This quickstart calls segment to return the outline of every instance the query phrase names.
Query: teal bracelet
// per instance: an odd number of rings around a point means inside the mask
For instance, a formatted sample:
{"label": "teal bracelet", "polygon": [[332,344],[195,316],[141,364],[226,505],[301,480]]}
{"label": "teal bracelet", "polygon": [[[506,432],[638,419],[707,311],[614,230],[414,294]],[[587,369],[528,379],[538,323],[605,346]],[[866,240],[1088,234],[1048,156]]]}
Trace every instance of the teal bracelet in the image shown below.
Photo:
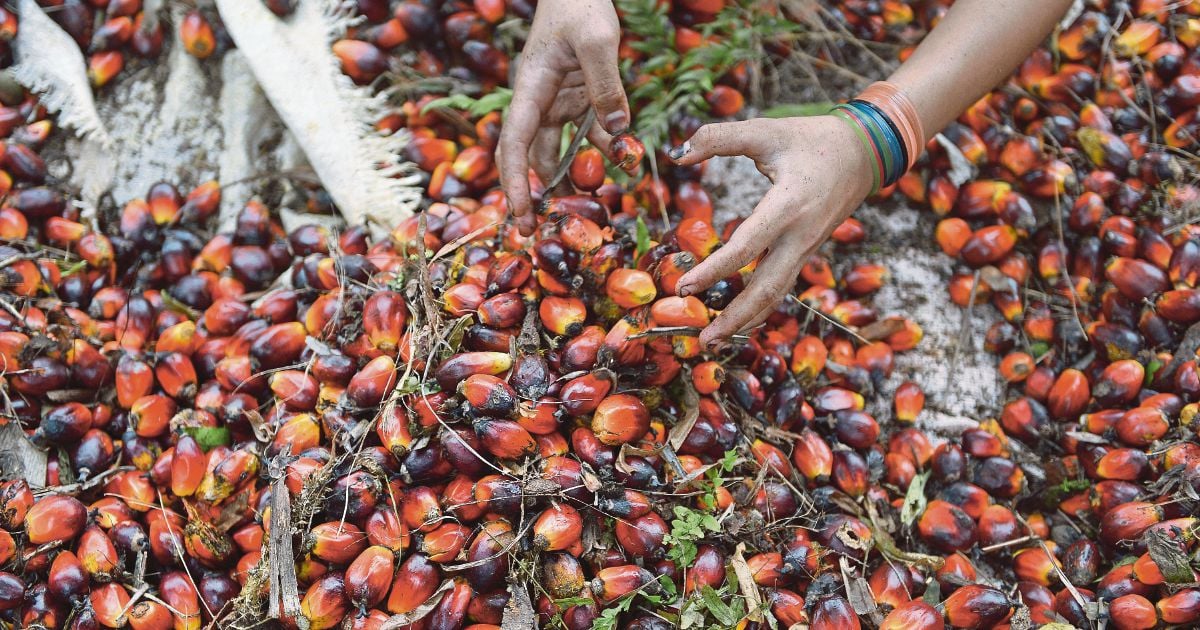
{"label": "teal bracelet", "polygon": [[885,145],[889,157],[888,164],[884,174],[882,185],[886,187],[897,181],[903,173],[905,165],[907,164],[903,144],[893,124],[881,113],[867,102],[855,100],[848,103],[858,112],[869,120],[878,132]]}
{"label": "teal bracelet", "polygon": [[882,158],[876,146],[868,137],[863,124],[857,119],[846,112],[841,106],[836,106],[830,113],[848,124],[863,144],[869,154],[872,165],[873,182],[870,194],[874,195],[880,190]]}

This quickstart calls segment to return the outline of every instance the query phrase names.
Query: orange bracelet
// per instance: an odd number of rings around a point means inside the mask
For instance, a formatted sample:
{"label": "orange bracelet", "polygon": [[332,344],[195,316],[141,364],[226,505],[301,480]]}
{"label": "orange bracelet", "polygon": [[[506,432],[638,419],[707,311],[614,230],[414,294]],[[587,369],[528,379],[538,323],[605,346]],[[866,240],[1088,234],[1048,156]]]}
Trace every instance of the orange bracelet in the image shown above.
{"label": "orange bracelet", "polygon": [[911,100],[895,85],[885,81],[879,81],[868,86],[857,98],[874,105],[887,115],[899,130],[907,150],[908,162],[906,169],[911,168],[924,149],[925,136],[921,121]]}

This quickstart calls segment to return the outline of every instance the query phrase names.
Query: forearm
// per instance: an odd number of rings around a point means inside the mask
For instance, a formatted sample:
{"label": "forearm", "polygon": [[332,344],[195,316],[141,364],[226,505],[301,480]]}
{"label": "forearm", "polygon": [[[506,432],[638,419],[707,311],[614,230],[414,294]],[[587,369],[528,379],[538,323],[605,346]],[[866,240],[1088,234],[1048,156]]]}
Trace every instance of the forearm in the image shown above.
{"label": "forearm", "polygon": [[926,133],[932,137],[980,97],[1007,77],[1051,31],[1070,5],[1072,0],[958,0],[912,55],[889,79],[912,100]]}

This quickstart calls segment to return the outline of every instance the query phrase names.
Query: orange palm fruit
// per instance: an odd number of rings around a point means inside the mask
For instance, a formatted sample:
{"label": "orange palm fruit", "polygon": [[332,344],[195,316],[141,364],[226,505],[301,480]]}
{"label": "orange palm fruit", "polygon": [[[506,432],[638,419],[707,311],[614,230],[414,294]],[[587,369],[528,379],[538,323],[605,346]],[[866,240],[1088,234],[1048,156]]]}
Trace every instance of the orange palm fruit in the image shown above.
{"label": "orange palm fruit", "polygon": [[458,391],[471,406],[471,410],[484,415],[502,418],[511,416],[516,409],[517,401],[517,395],[514,389],[505,381],[495,376],[484,374],[474,374],[458,384]]}
{"label": "orange palm fruit", "polygon": [[533,545],[537,548],[547,551],[560,551],[569,549],[580,540],[583,528],[583,519],[576,509],[564,503],[558,503],[548,508],[539,515],[533,526]]}
{"label": "orange palm fruit", "polygon": [[536,453],[537,449],[537,443],[529,432],[516,422],[491,418],[481,417],[474,420],[473,427],[484,449],[499,459],[512,460],[519,460]]}
{"label": "orange palm fruit", "polygon": [[697,392],[703,395],[709,395],[719,391],[725,380],[725,370],[717,361],[705,361],[693,367],[692,374],[692,382]]}
{"label": "orange palm fruit", "polygon": [[389,355],[383,355],[373,359],[360,369],[350,380],[346,388],[346,395],[352,402],[360,407],[372,407],[377,405],[390,395],[397,383],[398,377],[395,361]]}
{"label": "orange palm fruit", "polygon": [[432,563],[427,556],[416,552],[406,560],[396,571],[390,594],[387,600],[387,610],[395,614],[403,614],[414,610],[428,599],[436,590],[440,582],[440,572],[436,564]]}
{"label": "orange palm fruit", "polygon": [[993,627],[1009,615],[1013,605],[1005,593],[992,587],[970,584],[956,590],[944,601],[944,611],[945,619],[950,626],[962,628],[980,628]]}
{"label": "orange palm fruit", "polygon": [[363,305],[362,316],[363,329],[370,344],[383,353],[394,353],[399,345],[408,316],[408,311],[402,296],[393,291],[381,291],[371,295]]}
{"label": "orange palm fruit", "polygon": [[608,603],[640,588],[655,579],[651,573],[635,565],[621,565],[604,568],[598,571],[590,584],[592,592],[602,603]]}
{"label": "orange palm fruit", "polygon": [[347,613],[348,606],[345,577],[342,573],[328,573],[308,587],[300,603],[300,611],[307,622],[310,630],[326,630],[340,626]]}
{"label": "orange palm fruit", "polygon": [[929,502],[918,523],[918,528],[923,540],[939,550],[949,553],[969,548],[976,541],[976,525],[969,515],[956,505],[942,500],[934,500]]}
{"label": "orange palm fruit", "polygon": [[588,146],[580,149],[573,160],[568,173],[571,181],[577,189],[586,192],[593,192],[603,185],[605,177],[604,156],[597,148]]}
{"label": "orange palm fruit", "polygon": [[371,608],[382,602],[392,584],[395,556],[392,550],[383,546],[371,546],[361,552],[346,570],[344,578],[346,595],[350,603],[362,610]]}
{"label": "orange palm fruit", "polygon": [[469,528],[457,523],[446,522],[424,535],[421,542],[420,552],[428,556],[431,561],[439,563],[446,563],[452,561],[459,553],[468,541],[471,532]]}
{"label": "orange palm fruit", "polygon": [[76,549],[79,560],[92,581],[103,583],[113,579],[120,565],[116,548],[107,534],[99,526],[93,525],[86,528],[80,537]]}
{"label": "orange palm fruit", "polygon": [[653,302],[657,294],[657,291],[653,277],[647,272],[634,269],[619,268],[610,273],[606,281],[606,295],[619,306],[626,309],[632,309]]}
{"label": "orange palm fruit", "polygon": [[107,628],[115,629],[124,627],[127,622],[126,614],[130,598],[128,591],[120,583],[108,583],[92,589],[89,598],[95,621],[100,625]]}
{"label": "orange palm fruit", "polygon": [[923,630],[942,630],[946,627],[942,615],[930,605],[919,599],[915,599],[899,605],[886,616],[879,627],[879,630],[905,630],[919,628]]}
{"label": "orange palm fruit", "polygon": [[343,565],[349,563],[361,553],[367,546],[367,535],[355,525],[347,522],[332,521],[316,525],[309,534],[311,552],[315,557],[332,564]]}
{"label": "orange palm fruit", "polygon": [[715,231],[710,223],[700,218],[686,218],[681,220],[675,231],[675,237],[681,249],[690,254],[698,260],[702,260],[712,253],[720,245],[720,241]]}
{"label": "orange palm fruit", "polygon": [[997,262],[1009,254],[1016,244],[1018,234],[1014,228],[1007,225],[1001,224],[982,228],[974,232],[962,247],[959,254],[966,263],[974,267]]}
{"label": "orange palm fruit", "polygon": [[637,174],[645,155],[646,150],[644,144],[632,134],[625,133],[615,136],[609,145],[608,156],[612,163],[632,176]]}
{"label": "orange palm fruit", "polygon": [[47,584],[51,593],[63,601],[71,601],[86,596],[90,582],[89,575],[76,554],[68,548],[59,552],[51,565],[50,572],[47,579]]}
{"label": "orange palm fruit", "polygon": [[87,74],[92,86],[98,89],[109,83],[124,68],[124,55],[120,50],[96,52],[89,56]]}
{"label": "orange palm fruit", "polygon": [[1052,417],[1060,419],[1074,419],[1085,409],[1090,397],[1090,388],[1086,374],[1076,369],[1070,368],[1065,370],[1058,376],[1049,392],[1047,403],[1047,407]]}
{"label": "orange palm fruit", "polygon": [[365,532],[369,543],[374,546],[381,546],[390,550],[397,556],[401,556],[409,544],[410,538],[408,527],[396,512],[389,506],[380,506],[368,518],[365,524]]}
{"label": "orange palm fruit", "polygon": [[792,455],[792,460],[799,472],[811,482],[821,482],[829,478],[832,473],[833,454],[827,442],[817,433],[809,429],[804,429],[795,442]]}
{"label": "orange palm fruit", "polygon": [[897,388],[894,394],[894,406],[896,420],[900,422],[913,423],[924,407],[925,395],[919,385],[911,381],[906,381]]}
{"label": "orange palm fruit", "polygon": [[1186,588],[1159,600],[1156,605],[1159,616],[1165,624],[1190,625],[1200,621],[1200,589],[1192,588]]}
{"label": "orange palm fruit", "polygon": [[709,323],[709,316],[707,307],[695,296],[678,297],[674,296],[666,296],[655,301],[650,310],[651,317],[656,325],[668,327],[678,326],[703,327]]}
{"label": "orange palm fruit", "polygon": [[582,299],[571,297],[545,296],[539,306],[540,319],[544,328],[553,334],[560,335],[574,336],[581,331],[588,315],[588,309]]}
{"label": "orange palm fruit", "polygon": [[637,397],[627,394],[613,394],[604,398],[597,407],[592,417],[591,428],[601,443],[611,446],[618,446],[635,441],[643,436],[650,429],[650,416],[645,404]]}
{"label": "orange palm fruit", "polygon": [[1109,604],[1109,619],[1117,630],[1150,630],[1157,627],[1159,622],[1158,615],[1154,604],[1140,594],[1130,593],[1114,598]]}
{"label": "orange palm fruit", "polygon": [[186,14],[180,25],[180,38],[186,52],[199,59],[205,59],[213,53],[216,47],[215,34],[207,19],[198,10],[192,10]]}
{"label": "orange palm fruit", "polygon": [[41,499],[32,505],[25,514],[24,522],[27,538],[31,544],[39,545],[57,541],[64,542],[72,540],[82,533],[87,519],[87,509],[82,503],[73,497],[61,495],[52,495]]}
{"label": "orange palm fruit", "polygon": [[341,39],[333,44],[332,49],[341,63],[342,71],[359,85],[365,85],[370,83],[389,68],[389,57],[377,47],[369,42],[351,39]]}

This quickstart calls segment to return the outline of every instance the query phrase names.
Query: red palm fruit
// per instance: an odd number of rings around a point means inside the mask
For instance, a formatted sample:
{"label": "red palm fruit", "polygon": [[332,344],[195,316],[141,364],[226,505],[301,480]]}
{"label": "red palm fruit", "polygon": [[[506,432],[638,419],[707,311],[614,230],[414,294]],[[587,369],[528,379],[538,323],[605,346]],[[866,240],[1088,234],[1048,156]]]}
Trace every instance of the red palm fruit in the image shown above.
{"label": "red palm fruit", "polygon": [[368,518],[365,524],[365,532],[370,545],[386,547],[397,556],[402,556],[410,541],[410,537],[408,527],[395,511],[389,506],[380,506]]}
{"label": "red palm fruit", "polygon": [[441,507],[436,493],[430,488],[425,485],[409,489],[405,494],[401,509],[404,523],[409,529],[426,533],[436,528],[443,519]]}
{"label": "red palm fruit", "polygon": [[417,553],[411,556],[397,569],[387,602],[387,611],[397,614],[404,614],[414,610],[432,596],[440,583],[440,572],[436,564],[432,563],[427,556]]}
{"label": "red palm fruit", "polygon": [[45,237],[50,240],[63,245],[73,244],[77,242],[87,233],[88,229],[84,224],[59,217],[50,217],[45,223],[43,228]]}
{"label": "red palm fruit", "polygon": [[606,604],[615,600],[644,586],[656,578],[651,573],[635,565],[617,565],[598,570],[590,585],[593,595],[602,603]]}
{"label": "red palm fruit", "polygon": [[476,145],[463,149],[452,162],[450,169],[455,178],[465,183],[472,184],[485,177],[494,166],[491,152],[484,147]]}
{"label": "red palm fruit", "polygon": [[784,452],[777,447],[760,439],[756,439],[751,445],[750,450],[760,467],[786,478],[791,478],[793,469]]}
{"label": "red palm fruit", "polygon": [[868,584],[876,602],[880,604],[885,604],[893,608],[899,607],[913,599],[912,593],[914,585],[911,573],[907,567],[885,563],[877,568],[871,575]]}
{"label": "red palm fruit", "polygon": [[632,134],[623,133],[613,138],[608,148],[608,157],[611,162],[631,176],[635,176],[639,170],[646,151],[644,144]]}
{"label": "red palm fruit", "polygon": [[117,551],[108,535],[95,524],[86,528],[80,537],[76,549],[78,558],[86,572],[92,580],[101,583],[111,581],[120,564]]}
{"label": "red palm fruit", "polygon": [[539,306],[539,314],[543,327],[552,334],[572,336],[580,332],[587,318],[587,307],[582,299],[571,297],[545,296]]}
{"label": "red palm fruit", "polygon": [[656,325],[668,327],[677,326],[703,327],[707,325],[709,321],[708,310],[700,300],[693,296],[682,297],[668,296],[658,299],[651,307],[650,313]]}
{"label": "red palm fruit", "polygon": [[402,297],[394,291],[381,291],[370,296],[363,305],[362,316],[363,329],[370,344],[381,352],[394,354],[400,342],[408,315],[407,308]]}
{"label": "red palm fruit", "polygon": [[888,281],[889,273],[885,266],[877,264],[861,264],[849,270],[843,278],[843,284],[852,295],[859,296],[868,294],[879,289]]}
{"label": "red palm fruit", "polygon": [[1118,257],[1109,262],[1105,267],[1105,277],[1114,284],[1123,296],[1132,301],[1138,301],[1167,290],[1169,286],[1167,275],[1161,269],[1143,260],[1126,257]]}
{"label": "red palm fruit", "polygon": [[124,54],[120,51],[103,51],[89,55],[87,74],[92,86],[98,89],[110,82],[124,68]]}
{"label": "red palm fruit", "polygon": [[1018,236],[1016,230],[1010,226],[1002,224],[984,227],[978,230],[963,245],[959,253],[963,260],[969,265],[976,267],[1000,261],[1012,251]]}
{"label": "red palm fruit", "polygon": [[1200,589],[1192,588],[1186,588],[1159,600],[1156,605],[1159,616],[1165,624],[1193,625],[1200,620]]}
{"label": "red palm fruit", "polygon": [[1046,544],[1051,553],[1049,554],[1039,546],[1019,550],[1013,557],[1013,569],[1018,578],[1045,586],[1049,586],[1057,580],[1057,574],[1054,567],[1061,567],[1059,560],[1053,553],[1055,549],[1054,543],[1051,541]]}
{"label": "red palm fruit", "polygon": [[1153,525],[1162,521],[1165,516],[1162,507],[1151,503],[1136,501],[1129,501],[1110,510],[1102,516],[1099,531],[1099,539],[1111,548],[1116,546],[1120,541],[1127,540],[1133,541],[1139,539],[1144,531]]}
{"label": "red palm fruit", "polygon": [[1154,604],[1141,595],[1135,594],[1126,594],[1112,600],[1109,604],[1109,619],[1117,630],[1150,630],[1158,626],[1158,616]]}
{"label": "red palm fruit", "polygon": [[155,367],[156,378],[161,388],[169,395],[179,400],[190,401],[195,397],[198,385],[198,378],[194,366],[188,357],[180,353],[169,353],[160,357]]}
{"label": "red palm fruit", "polygon": [[339,521],[332,521],[316,525],[309,534],[311,552],[315,557],[332,564],[343,565],[349,563],[367,547],[367,538],[363,531],[351,523]]}
{"label": "red palm fruit", "polygon": [[346,596],[349,602],[361,610],[371,608],[382,602],[392,584],[395,556],[392,550],[383,546],[370,546],[358,555],[346,570],[344,578]]}
{"label": "red palm fruit", "polygon": [[812,381],[824,370],[828,357],[828,350],[820,338],[813,336],[802,337],[792,350],[790,369],[800,382]]}
{"label": "red palm fruit", "polygon": [[631,309],[653,302],[657,292],[653,277],[649,273],[640,270],[619,268],[609,274],[606,283],[606,295],[622,308]]}
{"label": "red palm fruit", "polygon": [[800,274],[802,279],[812,285],[833,289],[837,287],[837,281],[833,274],[832,268],[828,260],[821,256],[810,256],[808,260],[802,268]]}
{"label": "red palm fruit", "polygon": [[212,27],[204,16],[198,10],[192,10],[186,14],[180,26],[180,38],[186,52],[199,59],[206,59],[214,52],[216,45],[215,37]]}
{"label": "red palm fruit", "polygon": [[805,609],[805,601],[801,596],[789,590],[781,588],[769,592],[772,613],[781,624],[786,627],[792,627],[798,625],[807,625],[808,619]]}
{"label": "red palm fruit", "polygon": [[612,394],[603,399],[597,407],[592,417],[591,428],[600,442],[609,446],[618,446],[635,441],[643,436],[650,429],[650,416],[645,404],[637,397],[627,394]]}
{"label": "red palm fruit", "polygon": [[799,472],[811,482],[823,482],[832,474],[833,454],[827,442],[818,434],[810,429],[804,429],[796,440],[792,455],[792,460]]}
{"label": "red palm fruit", "polygon": [[604,156],[597,148],[588,146],[579,150],[573,160],[568,173],[571,181],[577,189],[587,192],[594,192],[603,184],[605,179]]}
{"label": "red palm fruit", "polygon": [[1075,419],[1086,408],[1090,395],[1090,389],[1087,377],[1083,372],[1073,368],[1065,369],[1058,377],[1049,392],[1047,400],[1047,408],[1052,417],[1060,419]]}
{"label": "red palm fruit", "polygon": [[1200,319],[1200,290],[1188,288],[1164,292],[1155,302],[1155,307],[1158,315],[1170,321],[1183,324],[1190,324]]}
{"label": "red palm fruit", "polygon": [[[23,240],[28,234],[28,222],[24,215],[11,207],[0,208],[0,237],[12,240]],[[12,184],[5,185],[0,177],[0,188],[8,187]]]}
{"label": "red palm fruit", "polygon": [[511,416],[516,409],[517,401],[517,394],[507,382],[495,376],[484,374],[474,374],[458,384],[458,393],[464,397],[474,411],[484,415],[503,418]]}
{"label": "red palm fruit", "polygon": [[156,438],[165,434],[169,427],[169,423],[177,411],[177,404],[171,399],[158,393],[138,398],[131,407],[129,417],[132,426],[138,436],[149,438]]}
{"label": "red palm fruit", "polygon": [[860,630],[861,624],[855,612],[848,601],[840,595],[828,595],[820,598],[815,604],[811,604],[808,613],[810,617],[809,627],[813,630]]}
{"label": "red palm fruit", "polygon": [[500,459],[511,460],[520,460],[537,452],[537,444],[532,435],[518,423],[512,421],[489,418],[479,418],[474,421],[473,427],[485,450]]}
{"label": "red palm fruit", "polygon": [[15,557],[17,551],[16,542],[10,533],[4,530],[0,530],[0,564],[6,564]]}
{"label": "red palm fruit", "polygon": [[724,368],[720,364],[715,361],[705,361],[695,366],[692,371],[692,383],[698,393],[702,395],[710,395],[720,390],[726,376]]}
{"label": "red palm fruit", "polygon": [[983,511],[978,522],[979,542],[981,546],[990,546],[1018,538],[1023,530],[1012,511],[1006,507],[998,504],[987,506]]}
{"label": "red palm fruit", "polygon": [[671,254],[663,258],[653,270],[658,285],[665,294],[675,295],[678,281],[685,273],[695,266],[696,260],[692,254],[686,251]]}
{"label": "red palm fruit", "polygon": [[422,538],[420,552],[428,556],[431,561],[439,563],[446,563],[451,561],[457,556],[467,542],[471,532],[469,528],[456,523],[443,523],[435,529],[429,532]]}
{"label": "red palm fruit", "polygon": [[1161,410],[1148,407],[1139,407],[1126,412],[1115,424],[1116,435],[1122,442],[1130,446],[1141,448],[1145,448],[1164,437],[1170,428],[1170,424],[1166,416]]}
{"label": "red palm fruit", "polygon": [[600,248],[605,243],[605,232],[594,222],[580,215],[568,214],[558,223],[559,229],[559,235],[564,245],[572,251],[584,254],[591,254]]}
{"label": "red palm fruit", "polygon": [[449,288],[443,295],[444,309],[450,314],[456,317],[472,314],[476,311],[485,299],[484,289],[478,285],[467,283],[461,283]]}
{"label": "red palm fruit", "polygon": [[723,85],[716,85],[704,98],[710,109],[709,112],[713,117],[722,118],[736,115],[744,107],[745,99],[739,91],[731,87]]}
{"label": "red palm fruit", "polygon": [[387,55],[377,47],[366,41],[347,39],[341,39],[333,44],[332,49],[341,64],[342,71],[359,85],[367,85],[388,69],[389,63]]}
{"label": "red palm fruit", "polygon": [[783,573],[784,567],[783,555],[776,552],[767,552],[754,555],[746,559],[747,566],[756,584],[763,587],[770,588],[778,587],[789,578]]}
{"label": "red palm fruit", "polygon": [[[228,497],[247,480],[253,477],[258,473],[260,462],[257,455],[246,447],[241,447],[231,452],[217,462],[210,472],[206,472],[197,493],[203,500],[211,502],[219,501]],[[213,460],[216,449],[209,452],[210,462]]]}
{"label": "red palm fruit", "polygon": [[925,195],[931,208],[937,217],[944,216],[949,213],[957,203],[960,192],[959,188],[946,176],[939,174],[930,178]]}
{"label": "red palm fruit", "polygon": [[467,561],[476,564],[465,571],[466,578],[477,591],[484,592],[500,587],[508,571],[509,557],[508,551],[514,538],[511,525],[506,521],[498,519],[484,523],[469,546],[467,552]]}
{"label": "red palm fruit", "polygon": [[512,358],[508,353],[486,352],[472,352],[457,354],[442,362],[432,376],[437,379],[443,390],[454,390],[456,385],[474,374],[490,374],[494,376],[508,372],[512,365]]}
{"label": "red palm fruit", "polygon": [[311,585],[305,593],[300,603],[300,613],[306,619],[309,630],[326,630],[340,626],[346,615],[348,606],[345,575],[338,573],[331,573],[325,575]]}
{"label": "red palm fruit", "polygon": [[103,627],[115,629],[124,627],[127,621],[126,614],[130,598],[128,592],[120,583],[109,583],[92,589],[89,598],[93,615],[96,623]]}
{"label": "red palm fruit", "polygon": [[690,218],[682,220],[676,229],[675,237],[680,248],[691,255],[697,260],[702,260],[712,253],[720,245],[720,241],[711,224],[699,218]]}
{"label": "red palm fruit", "polygon": [[516,293],[503,293],[487,299],[479,305],[476,314],[480,324],[493,328],[510,328],[520,325],[525,316],[526,306],[522,296]]}
{"label": "red palm fruit", "polygon": [[679,184],[673,202],[683,218],[694,218],[703,220],[711,224],[713,220],[713,206],[711,198],[703,186],[698,182],[687,181]]}
{"label": "red palm fruit", "polygon": [[703,587],[718,588],[725,580],[726,574],[724,557],[716,547],[706,544],[698,545],[697,554],[686,575],[684,586],[684,593],[693,593]]}
{"label": "red palm fruit", "polygon": [[346,388],[346,395],[354,404],[360,407],[373,407],[379,404],[390,395],[396,384],[398,377],[394,360],[388,354],[373,359],[360,369],[351,379]]}
{"label": "red palm fruit", "polygon": [[279,368],[291,364],[297,360],[304,349],[307,332],[305,326],[298,322],[288,322],[269,326],[254,337],[249,347],[249,354],[265,369]]}
{"label": "red palm fruit", "polygon": [[533,526],[533,547],[546,551],[560,551],[569,549],[580,540],[583,528],[583,519],[576,509],[564,503],[558,503],[548,508],[539,515]]}
{"label": "red palm fruit", "polygon": [[850,217],[841,222],[831,234],[830,238],[839,243],[846,245],[860,243],[866,238],[866,231],[862,222],[852,217]]}
{"label": "red palm fruit", "polygon": [[949,553],[969,548],[976,541],[976,525],[970,516],[956,505],[940,500],[935,500],[929,502],[918,523],[918,528],[922,538],[926,543],[942,551]]}
{"label": "red palm fruit", "polygon": [[[967,308],[973,304],[977,305],[985,303],[991,296],[991,289],[985,284],[976,282],[972,274],[964,273],[956,273],[951,278],[948,288],[951,300],[957,305],[963,308]],[[972,302],[972,295],[975,300]]]}
{"label": "red palm fruit", "polygon": [[134,604],[127,613],[127,619],[130,626],[133,630],[170,630],[176,626],[175,619],[171,611],[163,604],[149,600],[141,600]]}
{"label": "red palm fruit", "polygon": [[924,392],[916,382],[906,381],[897,388],[894,394],[894,401],[895,417],[898,422],[913,423],[919,415],[924,406],[925,400]]}
{"label": "red palm fruit", "polygon": [[316,407],[319,389],[318,382],[312,375],[300,370],[284,370],[270,375],[269,386],[276,399],[288,409],[295,411],[311,411]]}
{"label": "red palm fruit", "polygon": [[916,599],[899,605],[882,620],[879,630],[944,630],[945,624],[942,615],[934,608],[920,599]]}
{"label": "red palm fruit", "polygon": [[90,582],[88,573],[76,554],[67,548],[57,554],[51,566],[47,581],[48,588],[53,595],[63,601],[74,601],[79,598],[86,596]]}
{"label": "red palm fruit", "polygon": [[83,531],[87,518],[87,510],[83,503],[72,497],[61,495],[52,495],[41,499],[30,507],[24,517],[26,536],[31,544],[39,545],[57,541],[64,542],[72,540]]}
{"label": "red palm fruit", "polygon": [[629,521],[618,521],[614,527],[616,538],[626,553],[634,556],[655,558],[660,557],[664,550],[663,543],[669,531],[669,526],[663,518],[655,512],[651,511],[640,517]]}
{"label": "red palm fruit", "polygon": [[943,603],[945,619],[952,627],[978,630],[994,627],[1008,616],[1012,609],[1012,604],[1005,593],[995,588],[974,584],[969,584],[954,591]]}
{"label": "red palm fruit", "polygon": [[1023,381],[1032,373],[1036,366],[1036,364],[1032,356],[1023,352],[1010,352],[1002,359],[999,367],[1001,376],[1009,383],[1018,383]]}

